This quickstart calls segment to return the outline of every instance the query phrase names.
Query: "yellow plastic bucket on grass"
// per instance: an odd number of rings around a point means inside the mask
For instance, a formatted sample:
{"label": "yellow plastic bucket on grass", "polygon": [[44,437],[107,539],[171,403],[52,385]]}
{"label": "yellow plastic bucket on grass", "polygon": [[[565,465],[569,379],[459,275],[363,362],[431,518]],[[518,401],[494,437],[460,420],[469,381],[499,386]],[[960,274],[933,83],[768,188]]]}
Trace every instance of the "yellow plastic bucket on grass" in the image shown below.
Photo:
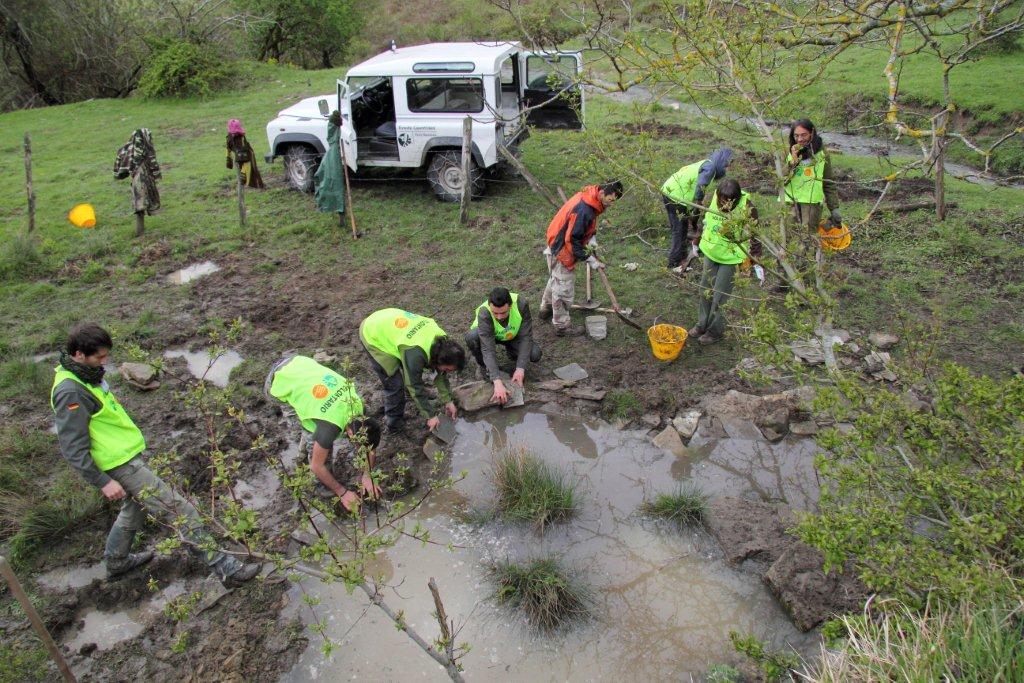
{"label": "yellow plastic bucket on grass", "polygon": [[819,227],[818,231],[822,244],[822,248],[828,251],[840,251],[845,249],[852,243],[852,236],[849,227],[844,223],[839,227],[829,229],[825,229],[825,225],[823,222]]}
{"label": "yellow plastic bucket on grass", "polygon": [[668,324],[656,324],[648,328],[647,334],[653,354],[658,359],[664,361],[671,361],[678,357],[685,344],[687,337],[687,332],[684,328]]}
{"label": "yellow plastic bucket on grass", "polygon": [[78,204],[72,208],[68,215],[69,221],[78,228],[93,228],[96,223],[96,218],[93,206],[89,204]]}

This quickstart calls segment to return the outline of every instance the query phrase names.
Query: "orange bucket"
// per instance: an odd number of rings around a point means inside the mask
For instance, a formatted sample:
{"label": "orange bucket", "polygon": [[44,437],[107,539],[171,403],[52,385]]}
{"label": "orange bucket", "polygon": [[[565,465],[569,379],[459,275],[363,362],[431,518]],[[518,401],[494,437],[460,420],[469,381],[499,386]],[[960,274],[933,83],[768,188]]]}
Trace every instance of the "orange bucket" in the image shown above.
{"label": "orange bucket", "polygon": [[844,223],[839,227],[828,229],[826,231],[824,222],[819,225],[818,233],[820,237],[823,249],[830,251],[840,251],[845,249],[852,243],[852,236],[848,226]]}
{"label": "orange bucket", "polygon": [[648,328],[647,333],[653,355],[658,359],[664,361],[671,361],[678,357],[685,344],[687,337],[687,332],[684,328],[667,324],[657,324]]}
{"label": "orange bucket", "polygon": [[78,204],[72,208],[68,215],[69,221],[78,228],[93,228],[96,224],[96,218],[93,206],[89,204]]}

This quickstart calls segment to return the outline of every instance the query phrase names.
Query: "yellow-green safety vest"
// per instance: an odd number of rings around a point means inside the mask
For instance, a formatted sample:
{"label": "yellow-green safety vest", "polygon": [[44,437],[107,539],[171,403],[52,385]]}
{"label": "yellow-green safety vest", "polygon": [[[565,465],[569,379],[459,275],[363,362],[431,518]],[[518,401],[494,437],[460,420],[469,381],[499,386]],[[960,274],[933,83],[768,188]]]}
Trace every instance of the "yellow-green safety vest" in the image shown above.
{"label": "yellow-green safety vest", "polygon": [[[823,180],[826,157],[824,149],[813,155],[813,163],[797,165],[785,189],[785,199],[787,203],[818,204],[824,201]],[[793,163],[791,155],[786,158],[789,163]]]}
{"label": "yellow-green safety vest", "polygon": [[728,239],[721,233],[722,226],[730,216],[746,217],[746,209],[750,194],[741,190],[741,198],[735,207],[724,217],[718,214],[718,197],[716,192],[708,211],[705,212],[704,227],[699,245],[701,251],[714,262],[725,265],[742,263],[747,257],[749,250],[749,234],[745,239],[738,242]]}
{"label": "yellow-green safety vest", "polygon": [[[697,182],[701,166],[710,160],[705,159],[683,167],[667,179],[661,188],[662,193],[677,202],[694,202],[695,198]],[[705,191],[712,191],[713,181]]]}
{"label": "yellow-green safety vest", "polygon": [[296,356],[275,371],[270,390],[271,395],[287,403],[294,409],[303,428],[312,433],[316,427],[314,420],[323,420],[344,430],[353,418],[363,413],[363,404],[352,382],[338,373],[306,356]]}
{"label": "yellow-green safety vest", "polygon": [[53,397],[56,387],[65,380],[70,379],[85,387],[101,404],[100,410],[91,416],[89,421],[90,451],[91,456],[98,469],[105,472],[129,461],[144,450],[146,446],[143,434],[128,415],[112,393],[100,386],[96,386],[85,383],[72,373],[61,366],[57,366],[51,392],[51,409],[55,410]]}
{"label": "yellow-green safety vest", "polygon": [[395,308],[385,308],[370,314],[360,325],[360,334],[366,344],[388,355],[400,360],[401,356],[400,346],[421,348],[429,359],[431,345],[437,337],[446,336],[444,330],[432,319]]}
{"label": "yellow-green safety vest", "polygon": [[518,298],[518,293],[511,293],[511,303],[509,311],[509,316],[504,326],[491,312],[489,306],[489,302],[485,300],[484,303],[477,307],[472,324],[470,329],[477,329],[479,321],[479,314],[482,309],[486,309],[491,316],[496,341],[508,341],[514,339],[518,333],[522,322],[522,316],[517,304]]}

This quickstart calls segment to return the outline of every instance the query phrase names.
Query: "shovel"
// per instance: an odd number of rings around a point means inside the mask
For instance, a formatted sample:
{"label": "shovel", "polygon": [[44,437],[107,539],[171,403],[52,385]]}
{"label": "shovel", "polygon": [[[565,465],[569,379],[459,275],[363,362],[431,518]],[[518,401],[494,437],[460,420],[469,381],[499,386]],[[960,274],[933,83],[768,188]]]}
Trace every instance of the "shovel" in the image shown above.
{"label": "shovel", "polygon": [[586,267],[586,300],[579,304],[574,304],[573,308],[584,310],[594,310],[600,307],[600,303],[594,300],[592,296],[592,281],[591,268]]}
{"label": "shovel", "polygon": [[599,268],[598,271],[604,286],[612,302],[612,307],[617,316],[624,322],[638,330],[642,330],[641,326],[627,316],[619,305],[617,299],[612,290],[606,274],[603,268]]}

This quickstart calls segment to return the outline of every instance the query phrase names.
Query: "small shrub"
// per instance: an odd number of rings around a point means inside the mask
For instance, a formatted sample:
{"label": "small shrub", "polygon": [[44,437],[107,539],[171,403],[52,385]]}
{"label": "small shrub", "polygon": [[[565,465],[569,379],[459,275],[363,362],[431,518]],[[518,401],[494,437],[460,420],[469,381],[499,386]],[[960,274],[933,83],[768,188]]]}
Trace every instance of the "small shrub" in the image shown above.
{"label": "small shrub", "polygon": [[168,43],[151,56],[139,81],[139,89],[143,96],[149,98],[180,97],[203,97],[208,96],[226,84],[234,74],[234,67],[225,61],[211,48],[180,41]]}
{"label": "small shrub", "polygon": [[795,652],[774,651],[769,649],[766,644],[751,634],[744,636],[735,631],[730,631],[729,636],[735,650],[749,658],[761,668],[764,675],[764,680],[771,683],[781,680],[799,665],[799,660]]}
{"label": "small shrub", "polygon": [[709,667],[706,673],[706,679],[707,683],[738,683],[744,679],[740,671],[734,667],[724,664],[714,664]]}
{"label": "small shrub", "polygon": [[497,491],[496,509],[499,515],[508,520],[530,522],[541,531],[548,524],[571,516],[578,506],[574,485],[567,482],[566,476],[549,466],[534,455],[524,449],[509,448],[494,461],[492,475]]}
{"label": "small shrub", "polygon": [[662,493],[657,495],[653,501],[647,501],[642,504],[641,511],[650,516],[659,517],[682,524],[702,522],[706,514],[707,496],[694,486],[688,486],[681,486],[673,493]]}
{"label": "small shrub", "polygon": [[549,631],[587,614],[588,595],[585,587],[569,575],[552,559],[538,559],[525,564],[510,562],[501,563],[493,569],[499,586],[496,595],[498,602],[522,610],[531,623],[542,630]]}
{"label": "small shrub", "polygon": [[25,281],[39,279],[49,274],[50,268],[37,249],[34,242],[29,238],[20,234],[9,239],[0,255],[0,281]]}

